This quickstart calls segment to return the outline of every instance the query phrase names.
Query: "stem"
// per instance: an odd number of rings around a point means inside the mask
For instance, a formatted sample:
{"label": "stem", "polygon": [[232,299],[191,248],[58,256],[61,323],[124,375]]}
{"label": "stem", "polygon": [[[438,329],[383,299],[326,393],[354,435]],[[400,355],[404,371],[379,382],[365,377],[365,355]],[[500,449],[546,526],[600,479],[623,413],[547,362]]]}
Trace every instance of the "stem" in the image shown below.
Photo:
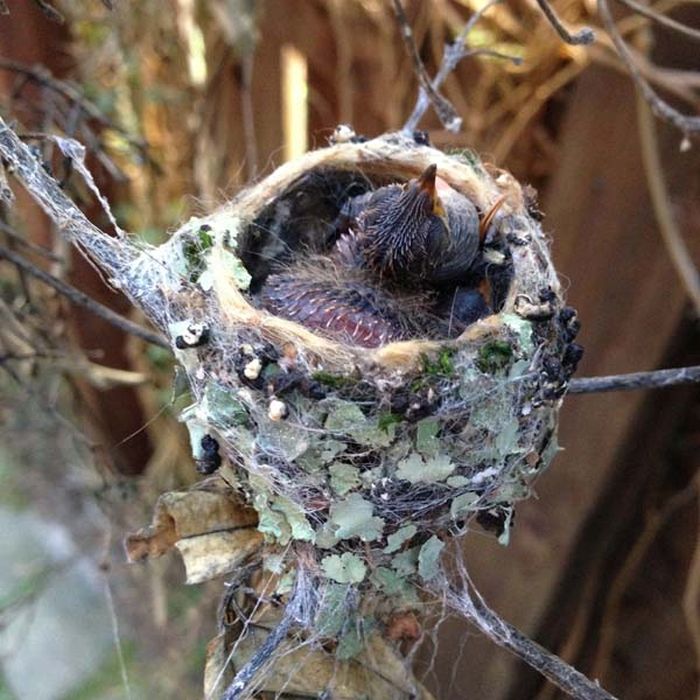
{"label": "stem", "polygon": [[569,394],[597,393],[613,391],[661,388],[679,385],[700,383],[700,366],[689,367],[597,377],[579,378],[571,380],[568,391]]}
{"label": "stem", "polygon": [[249,685],[259,671],[272,661],[275,652],[286,638],[292,626],[304,618],[303,586],[305,579],[301,567],[297,573],[297,579],[294,592],[285,607],[282,617],[277,625],[270,633],[263,644],[259,647],[246,664],[237,672],[235,677],[222,696],[222,700],[239,700],[246,691],[250,692]]}
{"label": "stem", "polygon": [[664,178],[664,173],[660,155],[656,127],[650,107],[642,95],[637,93],[637,114],[643,162],[653,207],[656,215],[659,231],[672,262],[681,281],[694,306],[696,316],[700,317],[700,276],[674,217]]}
{"label": "stem", "polygon": [[62,191],[55,180],[44,169],[42,165],[4,120],[0,117],[0,155],[7,163],[6,169],[23,182],[26,188],[66,239],[79,245],[102,269],[114,276],[119,276],[137,256],[136,247],[112,238],[95,226]]}
{"label": "stem", "polygon": [[575,34],[571,34],[564,26],[547,0],[537,0],[538,5],[552,26],[563,41],[568,44],[573,45],[588,45],[593,43],[595,39],[595,34],[590,28],[585,27]]}
{"label": "stem", "polygon": [[473,597],[468,591],[468,583],[464,590],[458,591],[451,588],[447,590],[447,602],[461,615],[475,626],[486,636],[499,646],[513,653],[563,691],[577,700],[615,700],[612,695],[554,654],[530,639],[514,626],[504,620],[488,607],[475,589]]}
{"label": "stem", "polygon": [[107,307],[96,301],[89,296],[46,272],[19,255],[5,248],[0,245],[0,257],[8,260],[21,269],[51,287],[74,303],[87,309],[116,327],[129,334],[139,337],[148,342],[161,347],[169,348],[169,345],[162,336],[147,329],[123,317]]}
{"label": "stem", "polygon": [[644,77],[632,56],[613,19],[607,0],[598,0],[598,8],[600,16],[621,60],[628,70],[642,96],[649,104],[654,114],[672,124],[685,135],[700,132],[700,117],[683,115],[659,97]]}
{"label": "stem", "polygon": [[410,25],[404,11],[400,0],[393,0],[394,10],[401,30],[401,34],[413,64],[414,71],[419,81],[421,89],[434,108],[441,122],[448,131],[458,132],[461,126],[462,120],[451,103],[437,91],[430,79],[418,51]]}

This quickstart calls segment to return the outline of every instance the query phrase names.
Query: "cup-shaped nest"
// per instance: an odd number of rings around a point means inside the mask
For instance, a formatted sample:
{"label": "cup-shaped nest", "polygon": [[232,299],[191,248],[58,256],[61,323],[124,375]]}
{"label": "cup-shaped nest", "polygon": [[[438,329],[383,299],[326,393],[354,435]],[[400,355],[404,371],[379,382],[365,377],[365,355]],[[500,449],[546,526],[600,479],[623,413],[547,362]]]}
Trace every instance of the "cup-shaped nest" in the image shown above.
{"label": "cup-shaped nest", "polygon": [[[258,530],[265,536],[265,566],[278,576],[278,594],[287,591],[303,550],[304,566],[329,587],[351,585],[396,610],[416,602],[416,587],[438,575],[440,554],[446,538],[476,523],[507,541],[515,501],[528,496],[531,482],[556,452],[557,411],[579,354],[574,340],[578,323],[572,310],[565,307],[534,199],[509,173],[485,165],[471,152],[444,153],[400,134],[365,141],[354,139],[322,148],[283,166],[212,215],[191,220],[162,248],[149,254],[165,272],[151,282],[162,290],[164,321],[188,375],[194,402],[184,415],[201,472],[217,471],[258,513]],[[469,270],[438,279],[435,266],[412,264],[399,274],[372,261],[367,238],[396,221],[389,213],[373,220],[365,210],[376,192],[405,193],[420,177],[421,190],[440,195],[420,211],[441,220],[443,240],[419,253],[443,260],[449,235],[463,223],[474,247]],[[461,222],[443,208],[445,192],[467,201],[470,220]],[[455,313],[455,300],[479,296],[482,307],[473,319]],[[402,332],[387,342],[365,330],[385,322]]]}

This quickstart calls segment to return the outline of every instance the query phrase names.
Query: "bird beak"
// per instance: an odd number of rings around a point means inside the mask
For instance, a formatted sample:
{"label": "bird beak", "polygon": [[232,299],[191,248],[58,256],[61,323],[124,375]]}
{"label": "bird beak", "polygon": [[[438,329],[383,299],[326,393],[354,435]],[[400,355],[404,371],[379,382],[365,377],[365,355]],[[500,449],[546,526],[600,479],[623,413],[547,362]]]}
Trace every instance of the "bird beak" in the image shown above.
{"label": "bird beak", "polygon": [[436,196],[436,180],[437,168],[436,164],[431,164],[419,177],[417,180],[417,184],[420,190],[426,192],[433,200]]}
{"label": "bird beak", "polygon": [[437,193],[436,181],[437,171],[437,164],[432,164],[417,178],[416,183],[419,190],[427,194],[432,204],[432,213],[438,216],[445,217],[445,211],[440,198]]}
{"label": "bird beak", "polygon": [[479,234],[480,242],[483,243],[490,226],[496,214],[504,203],[506,199],[505,195],[498,196],[498,198],[490,208],[481,218],[480,223]]}

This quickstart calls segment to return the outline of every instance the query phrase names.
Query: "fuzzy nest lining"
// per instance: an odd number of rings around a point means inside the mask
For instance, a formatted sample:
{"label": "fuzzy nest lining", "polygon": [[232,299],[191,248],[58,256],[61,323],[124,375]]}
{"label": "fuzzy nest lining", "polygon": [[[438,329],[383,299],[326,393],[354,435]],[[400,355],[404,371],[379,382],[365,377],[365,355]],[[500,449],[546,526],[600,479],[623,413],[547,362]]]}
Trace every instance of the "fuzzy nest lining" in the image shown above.
{"label": "fuzzy nest lining", "polygon": [[[188,221],[162,248],[147,250],[131,269],[130,289],[139,281],[159,290],[159,302],[148,311],[168,331],[190,384],[193,402],[182,417],[189,429],[196,459],[205,473],[219,468],[220,477],[255,510],[265,545],[259,553],[276,595],[289,595],[302,565],[315,588],[316,610],[309,624],[319,639],[334,640],[331,652],[341,658],[355,658],[367,644],[357,629],[375,630],[397,612],[421,608],[420,588],[441,575],[440,557],[448,535],[464,532],[474,519],[507,543],[514,502],[530,495],[530,484],[556,453],[557,413],[574,365],[569,348],[578,326],[574,313],[563,305],[561,290],[531,198],[509,174],[483,164],[471,151],[448,155],[395,133],[362,143],[343,143],[320,149],[283,166],[212,215]],[[414,339],[370,349],[345,344],[257,308],[252,296],[282,255],[322,248],[329,225],[347,197],[390,182],[406,182],[434,162],[442,179],[485,212],[500,198],[505,199],[482,251],[497,266],[509,266],[509,283],[494,314],[469,326],[461,336],[445,341]]]}

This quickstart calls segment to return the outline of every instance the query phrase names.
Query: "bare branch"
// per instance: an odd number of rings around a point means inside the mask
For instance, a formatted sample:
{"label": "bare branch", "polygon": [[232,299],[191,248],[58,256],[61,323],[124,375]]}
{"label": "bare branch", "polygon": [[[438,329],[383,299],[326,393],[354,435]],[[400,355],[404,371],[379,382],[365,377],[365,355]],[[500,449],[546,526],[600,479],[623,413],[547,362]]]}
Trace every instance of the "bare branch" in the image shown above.
{"label": "bare branch", "polygon": [[64,16],[46,0],[34,0],[34,2],[48,19],[56,23],[61,24],[65,22]]}
{"label": "bare branch", "polygon": [[[521,58],[484,48],[470,49],[467,40],[468,34],[482,17],[488,9],[501,2],[503,0],[491,0],[471,17],[462,30],[452,43],[446,46],[444,52],[440,67],[435,77],[431,83],[431,88],[437,92],[448,76],[456,67],[461,60],[467,57],[483,55],[510,61],[517,65],[522,62]],[[407,132],[411,132],[416,129],[420,120],[429,107],[431,100],[428,93],[421,84],[417,101],[412,113],[402,129]]]}
{"label": "bare branch", "polygon": [[595,34],[590,28],[585,27],[575,34],[571,34],[563,25],[551,6],[547,0],[537,0],[538,5],[557,33],[564,42],[571,45],[587,45],[592,44],[595,40]]}
{"label": "bare branch", "polygon": [[1,220],[0,221],[0,230],[12,240],[21,246],[53,262],[61,262],[64,260],[58,255],[57,255],[47,248],[36,244],[26,239]]}
{"label": "bare branch", "polygon": [[104,233],[91,222],[64,193],[27,146],[20,140],[12,129],[0,117],[0,155],[6,162],[7,170],[20,179],[32,196],[67,239],[77,244],[97,262],[102,269],[113,275],[124,271],[137,255],[136,249],[112,238]]}
{"label": "bare branch", "polygon": [[628,70],[642,96],[649,104],[655,115],[669,122],[686,135],[700,131],[700,117],[683,115],[658,96],[644,77],[634,60],[612,17],[607,0],[598,0],[598,10],[604,25],[614,44],[620,58]]}
{"label": "bare branch", "polygon": [[607,376],[572,379],[569,385],[568,394],[574,394],[595,393],[630,390],[662,388],[679,385],[700,383],[700,366],[689,367]]}
{"label": "bare branch", "polygon": [[394,10],[401,30],[401,34],[414,67],[414,71],[419,81],[421,88],[425,93],[429,101],[433,106],[440,120],[448,131],[457,132],[461,127],[462,120],[451,103],[434,88],[419,54],[410,25],[404,11],[400,0],[393,0]]}
{"label": "bare branch", "polygon": [[637,112],[643,161],[645,172],[659,231],[675,269],[694,307],[696,316],[700,318],[700,274],[694,263],[674,217],[664,179],[664,172],[660,157],[655,123],[648,104],[639,93],[637,99]]}
{"label": "bare branch", "polygon": [[74,303],[87,309],[116,327],[129,334],[139,337],[148,342],[159,346],[169,348],[169,344],[162,336],[143,327],[125,318],[68,284],[56,278],[33,264],[21,256],[5,248],[0,245],[0,258],[8,260],[21,269],[51,287]]}
{"label": "bare branch", "polygon": [[454,609],[475,626],[486,636],[499,646],[513,653],[563,691],[578,700],[615,700],[613,696],[560,658],[532,640],[489,608],[469,581],[460,592],[450,588],[446,591],[447,601]]}
{"label": "bare branch", "polygon": [[637,13],[667,28],[678,32],[696,41],[700,41],[700,30],[695,29],[662,14],[645,5],[640,4],[634,0],[617,0]]}
{"label": "bare branch", "polygon": [[[55,93],[60,95],[78,108],[84,115],[98,123],[102,126],[111,129],[116,132],[140,154],[152,167],[156,165],[149,157],[146,144],[141,140],[134,138],[122,127],[114,123],[74,85],[66,81],[55,78],[48,69],[39,65],[31,66],[9,59],[0,57],[0,69],[4,70],[23,76],[29,81],[45,87]],[[14,92],[21,91],[21,87]]]}

